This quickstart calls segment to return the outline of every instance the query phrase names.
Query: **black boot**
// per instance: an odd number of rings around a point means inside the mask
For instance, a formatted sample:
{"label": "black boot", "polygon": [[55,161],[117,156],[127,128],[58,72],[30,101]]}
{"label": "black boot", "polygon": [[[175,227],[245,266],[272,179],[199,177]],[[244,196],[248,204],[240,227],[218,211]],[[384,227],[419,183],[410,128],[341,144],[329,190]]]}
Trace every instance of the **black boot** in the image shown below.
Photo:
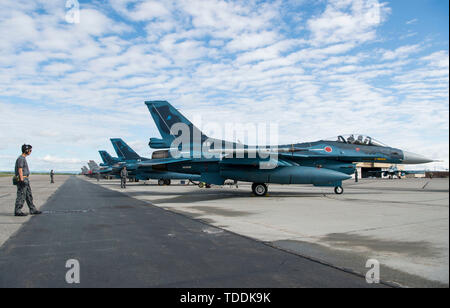
{"label": "black boot", "polygon": [[42,212],[37,210],[38,209],[33,209],[35,210],[30,210],[30,214],[33,215],[37,215],[42,214]]}
{"label": "black boot", "polygon": [[15,216],[19,217],[23,217],[28,216],[28,214],[21,212],[17,212],[16,211]]}

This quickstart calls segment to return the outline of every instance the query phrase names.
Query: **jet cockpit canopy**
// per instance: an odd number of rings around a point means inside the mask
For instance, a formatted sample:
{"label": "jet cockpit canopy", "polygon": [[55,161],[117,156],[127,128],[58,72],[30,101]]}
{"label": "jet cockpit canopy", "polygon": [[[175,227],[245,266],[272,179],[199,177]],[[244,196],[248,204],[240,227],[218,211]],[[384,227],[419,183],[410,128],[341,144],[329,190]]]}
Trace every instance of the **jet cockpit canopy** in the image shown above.
{"label": "jet cockpit canopy", "polygon": [[340,135],[336,137],[325,139],[331,141],[335,141],[343,143],[359,145],[374,146],[388,147],[387,145],[371,137],[360,134],[351,134],[347,135]]}

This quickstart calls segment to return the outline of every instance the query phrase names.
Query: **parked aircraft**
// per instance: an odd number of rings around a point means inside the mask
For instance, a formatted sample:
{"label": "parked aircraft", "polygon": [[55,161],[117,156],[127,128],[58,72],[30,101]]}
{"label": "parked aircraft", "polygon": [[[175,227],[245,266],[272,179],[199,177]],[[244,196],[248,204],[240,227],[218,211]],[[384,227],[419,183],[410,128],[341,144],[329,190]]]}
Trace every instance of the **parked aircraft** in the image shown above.
{"label": "parked aircraft", "polygon": [[89,171],[87,168],[88,167],[83,166],[81,169],[81,174],[83,175],[87,175]]}
{"label": "parked aircraft", "polygon": [[120,162],[120,159],[118,158],[112,157],[108,152],[104,150],[100,150],[99,153],[102,159],[103,163],[100,164],[100,166],[107,167],[111,166],[116,163]]}
{"label": "parked aircraft", "polygon": [[389,177],[389,179],[393,179],[395,177],[399,179],[400,179],[406,175],[411,174],[425,174],[425,170],[399,170],[397,166],[390,166],[388,170],[380,171],[368,171],[368,174],[376,176],[377,175],[381,175],[385,177]]}
{"label": "parked aircraft", "polygon": [[159,185],[171,185],[171,179],[199,180],[200,176],[186,173],[171,172],[162,170],[153,169],[150,167],[141,165],[140,162],[159,162],[159,160],[155,160],[155,156],[151,159],[142,157],[138,154],[127,144],[121,138],[112,138],[111,141],[118,156],[118,161],[111,165],[111,174],[119,174],[121,169],[126,166],[130,177],[139,180],[157,179]]}
{"label": "parked aircraft", "polygon": [[91,160],[88,163],[88,165],[90,169],[91,173],[95,173],[97,170],[98,172],[99,166],[95,161]]}
{"label": "parked aircraft", "polygon": [[197,128],[167,101],[147,101],[146,104],[163,139],[151,138],[149,147],[159,149],[166,149],[153,153],[160,157],[164,157],[164,161],[158,162],[141,161],[139,165],[170,172],[188,173],[201,175],[200,180],[208,184],[223,185],[226,179],[238,181],[253,182],[252,191],[256,196],[265,196],[268,192],[267,183],[286,184],[311,184],[315,186],[333,187],[336,194],[343,194],[342,181],[350,179],[356,168],[356,162],[378,162],[398,164],[416,164],[427,163],[433,161],[422,156],[388,146],[370,137],[361,135],[340,136],[330,139],[311,142],[274,146],[255,147],[208,137]]}

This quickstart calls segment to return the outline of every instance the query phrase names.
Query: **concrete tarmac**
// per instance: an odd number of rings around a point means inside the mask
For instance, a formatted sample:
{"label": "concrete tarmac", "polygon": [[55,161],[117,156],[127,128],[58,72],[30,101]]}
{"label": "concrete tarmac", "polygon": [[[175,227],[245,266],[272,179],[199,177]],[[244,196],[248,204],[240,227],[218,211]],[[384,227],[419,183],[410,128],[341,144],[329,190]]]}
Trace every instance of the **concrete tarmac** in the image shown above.
{"label": "concrete tarmac", "polygon": [[381,266],[381,278],[396,285],[411,287],[448,287],[449,279],[449,185],[448,179],[405,179],[399,180],[365,179],[357,183],[348,180],[344,184],[345,191],[343,195],[335,195],[331,188],[318,188],[310,186],[292,185],[269,185],[269,196],[262,198],[252,196],[250,184],[240,184],[238,189],[234,186],[203,189],[194,186],[176,185],[160,187],[153,180],[148,186],[141,183],[129,183],[126,190],[121,190],[119,181],[100,181],[101,185],[110,189],[124,192],[132,197],[204,222],[219,228],[257,240],[278,248],[342,268],[346,268],[364,275],[367,271],[366,262],[370,259],[377,259]]}
{"label": "concrete tarmac", "polygon": [[[270,246],[261,242],[244,237],[170,211],[164,210],[143,201],[72,176],[58,190],[42,208],[45,214],[30,218],[0,249],[0,287],[223,287],[227,288],[256,287],[383,287],[383,284],[369,286],[363,277]],[[66,262],[70,259],[76,259],[80,265],[80,284],[66,284]],[[222,209],[238,217],[243,214],[231,209]],[[161,193],[166,192],[165,187],[158,187]]]}
{"label": "concrete tarmac", "polygon": [[[0,246],[26,222],[30,219],[30,216],[24,217],[14,217],[14,209],[17,190],[16,186],[12,186],[12,176],[6,176],[4,177],[0,177]],[[30,180],[35,205],[39,209],[52,195],[69,177],[65,175],[55,175],[55,184],[50,184],[50,175],[31,175]],[[28,213],[28,209],[26,201],[22,210],[24,213]]]}

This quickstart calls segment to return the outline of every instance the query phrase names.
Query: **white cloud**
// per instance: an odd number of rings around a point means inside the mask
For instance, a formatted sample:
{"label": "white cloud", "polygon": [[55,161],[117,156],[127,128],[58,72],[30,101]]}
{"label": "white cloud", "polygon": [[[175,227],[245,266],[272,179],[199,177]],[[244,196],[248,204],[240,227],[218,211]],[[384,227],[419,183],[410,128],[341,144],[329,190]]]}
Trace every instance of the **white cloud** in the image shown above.
{"label": "white cloud", "polygon": [[80,9],[80,23],[72,24],[75,32],[81,32],[82,34],[97,35],[101,35],[107,33],[121,33],[131,31],[132,28],[120,22],[114,21],[106,16],[98,10],[90,9]]}
{"label": "white cloud", "polygon": [[414,53],[420,52],[421,48],[420,44],[415,45],[402,46],[392,51],[385,51],[382,56],[382,59],[387,60],[392,60],[400,58],[405,58]]}
{"label": "white cloud", "polygon": [[447,69],[449,68],[449,52],[444,50],[442,50],[434,53],[428,56],[422,58],[423,61],[427,61],[432,66]]}
{"label": "white cloud", "polygon": [[405,23],[408,25],[415,24],[418,22],[418,19],[416,18],[409,20]]}
{"label": "white cloud", "polygon": [[308,27],[311,32],[313,44],[317,45],[344,42],[365,42],[374,39],[376,34],[376,28],[384,21],[385,15],[389,13],[389,9],[375,0],[334,0],[329,2],[324,12],[319,16],[308,21]]}
{"label": "white cloud", "polygon": [[[4,1],[10,12],[0,11],[0,37],[3,45],[0,51],[0,132],[12,131],[2,137],[0,155],[13,157],[22,143],[29,142],[36,146],[35,168],[72,166],[71,159],[98,159],[97,148],[111,149],[109,137],[122,137],[146,156],[148,137],[159,136],[142,101],[152,99],[166,99],[190,115],[202,114],[207,121],[254,123],[274,121],[280,123],[280,142],[308,141],[345,132],[360,131],[391,143],[408,134],[401,145],[416,153],[422,141],[440,135],[435,145],[441,149],[448,145],[448,115],[448,77],[448,50],[434,47],[432,38],[425,44],[411,39],[390,51],[384,39],[392,37],[380,27],[390,10],[383,4],[379,5],[380,18],[371,15],[377,7],[377,2],[369,0],[336,0],[315,3],[318,15],[308,16],[302,8],[307,2],[284,3],[276,1],[268,3],[213,0],[170,1],[111,0],[112,7],[121,17],[116,20],[107,5],[82,4],[81,24],[67,24],[64,20],[64,6],[58,1]],[[13,121],[19,112],[29,127],[20,127]],[[0,161],[0,169],[9,168],[11,161]],[[301,10],[301,16],[285,18],[282,14],[298,15]],[[298,12],[286,12],[294,4]],[[437,158],[446,156],[435,152]]]}
{"label": "white cloud", "polygon": [[162,4],[158,2],[154,1],[148,1],[146,2],[140,3],[136,8],[136,9],[131,12],[131,16],[133,16],[133,19],[138,20],[147,20],[155,18],[159,18],[171,15],[168,9]]}
{"label": "white cloud", "polygon": [[39,161],[40,161],[48,163],[59,164],[81,164],[82,162],[80,159],[76,158],[65,158],[57,157],[49,155],[47,155],[43,157],[39,157],[34,160]]}
{"label": "white cloud", "polygon": [[19,48],[27,47],[25,46],[32,42],[37,36],[38,32],[36,28],[36,24],[32,17],[28,15],[21,12],[16,11],[12,11],[10,15],[4,19],[0,19],[0,40],[2,43],[2,49],[5,51],[13,51]]}
{"label": "white cloud", "polygon": [[279,34],[275,32],[271,31],[263,31],[259,33],[244,33],[240,35],[236,38],[231,41],[227,46],[231,51],[245,50],[252,49],[269,45],[269,44],[273,43],[279,38]]}
{"label": "white cloud", "polygon": [[61,75],[66,72],[74,69],[73,65],[72,65],[65,63],[54,63],[44,67],[43,70],[51,75]]}

